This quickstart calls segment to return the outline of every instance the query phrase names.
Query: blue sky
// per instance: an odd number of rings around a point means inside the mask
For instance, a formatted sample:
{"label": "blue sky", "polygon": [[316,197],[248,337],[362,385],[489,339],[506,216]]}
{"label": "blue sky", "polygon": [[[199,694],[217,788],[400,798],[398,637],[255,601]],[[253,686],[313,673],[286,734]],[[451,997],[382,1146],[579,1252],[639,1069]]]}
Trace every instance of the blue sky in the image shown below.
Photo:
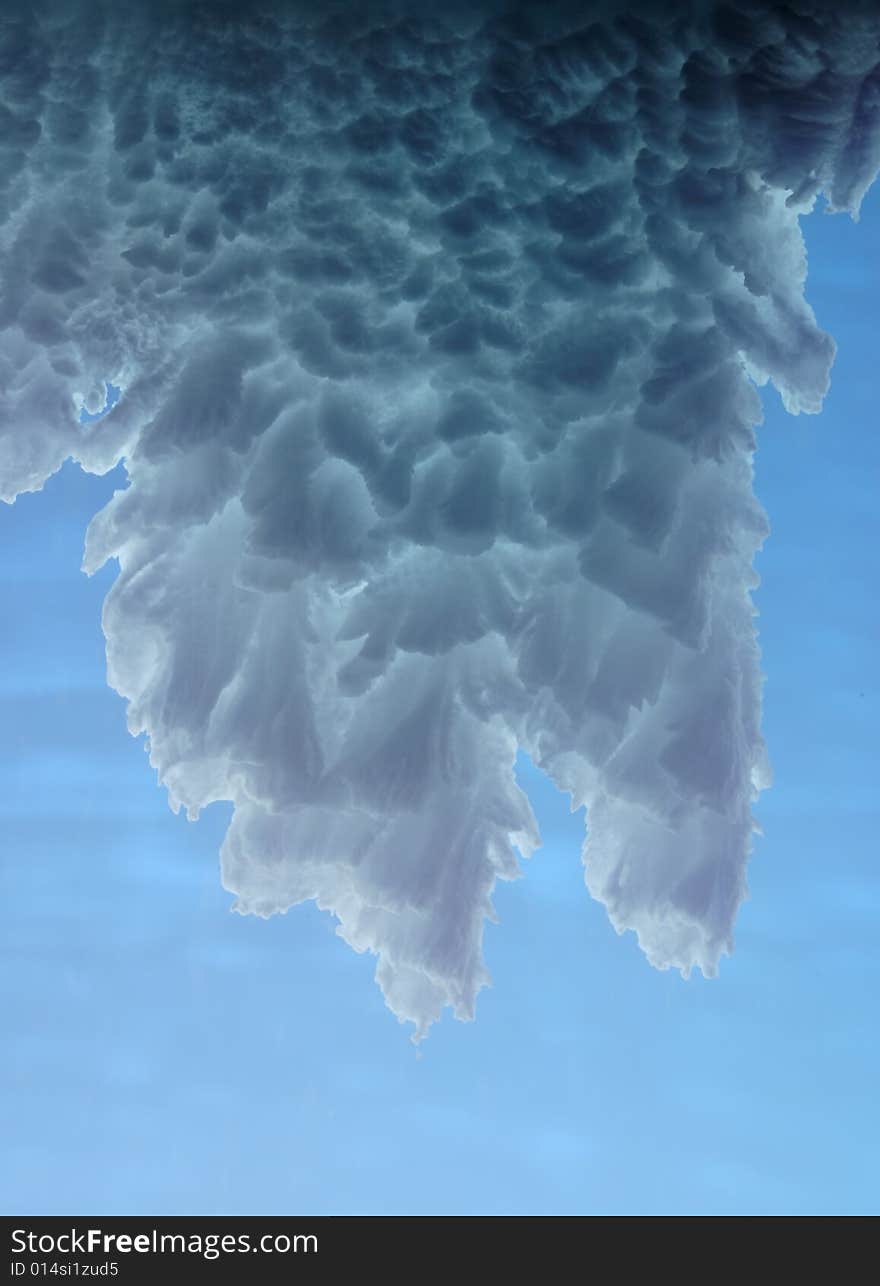
{"label": "blue sky", "polygon": [[0,803],[4,940],[0,982],[8,1048],[0,1069],[0,1130],[8,1160],[0,1177],[0,1208],[7,1213],[556,1212],[862,1212],[878,1210],[880,1041],[875,1017],[880,970],[876,729],[880,707],[873,667],[880,625],[876,596],[880,455],[874,420],[880,193],[866,200],[860,225],[816,214],[807,221],[811,303],[840,347],[823,416],[790,418],[769,390],[757,464],[757,488],[774,530],[759,563],[766,734],[777,780],[757,809],[766,832],[750,868],[751,898],[738,919],[737,951],[714,982],[651,970],[630,935],[619,939],[583,887],[579,855],[583,820],[526,764],[522,771],[546,842],[520,881],[497,890],[500,924],[487,929],[487,956],[495,986],[481,995],[474,1025],[443,1019],[417,1053],[372,981],[373,963],[335,938],[332,921],[309,905],[267,922],[229,914],[216,857],[229,813],[217,804],[194,826],[172,815],[138,744],[126,732],[122,701],[105,686],[100,609],[113,569],[87,580],[78,572],[85,523],[122,479],[86,477],[69,465],[39,494],[0,508],[6,627],[0,641]]}

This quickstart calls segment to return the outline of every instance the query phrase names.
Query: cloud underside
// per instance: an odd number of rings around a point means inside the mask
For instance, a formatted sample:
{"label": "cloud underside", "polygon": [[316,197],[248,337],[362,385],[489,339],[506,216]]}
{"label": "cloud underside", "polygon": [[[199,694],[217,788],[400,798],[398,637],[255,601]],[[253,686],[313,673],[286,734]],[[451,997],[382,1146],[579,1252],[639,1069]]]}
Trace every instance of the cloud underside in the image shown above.
{"label": "cloud underside", "polygon": [[[835,348],[804,299],[806,260],[798,219],[822,193],[833,209],[855,212],[880,163],[880,19],[859,4],[607,4],[562,6],[259,5],[30,4],[0,19],[0,492],[35,491],[69,456],[100,473],[124,459],[129,481],[89,526],[85,569],[117,559],[120,571],[104,607],[108,671],[175,809],[234,802],[221,868],[240,910],[268,916],[309,898],[336,915],[344,939],[378,956],[377,978],[392,1010],[422,1033],[447,1005],[467,1018],[487,977],[480,946],[494,886],[540,843],[533,814],[513,775],[519,748],[587,810],[586,883],[619,930],[633,929],[651,964],[712,974],[730,945],[754,828],[750,805],[770,778],[761,733],[753,558],[768,529],[751,487],[759,383],[772,380],[791,412],[819,410]],[[123,392],[101,418],[109,383]]]}

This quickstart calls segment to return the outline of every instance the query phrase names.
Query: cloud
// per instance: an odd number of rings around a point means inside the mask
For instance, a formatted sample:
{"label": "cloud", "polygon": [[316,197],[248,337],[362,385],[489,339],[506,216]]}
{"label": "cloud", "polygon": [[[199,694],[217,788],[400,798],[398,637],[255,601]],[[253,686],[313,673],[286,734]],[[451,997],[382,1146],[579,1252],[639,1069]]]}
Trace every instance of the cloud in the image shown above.
{"label": "cloud", "polygon": [[759,382],[773,381],[791,412],[819,411],[835,349],[805,301],[806,258],[798,221],[819,196],[853,215],[880,165],[880,22],[869,5],[812,2],[449,6],[430,14],[407,4],[114,5],[83,2],[13,8],[0,27],[0,367],[0,494],[36,490],[70,455],[97,473],[125,460],[129,483],[90,524],[85,569],[118,559],[119,573],[104,610],[108,671],[175,809],[234,802],[221,868],[240,910],[268,916],[311,897],[335,914],[346,942],[378,955],[377,977],[392,1010],[422,1033],[447,1005],[467,1018],[487,977],[480,946],[496,880],[514,878],[540,836],[512,769],[520,747],[587,811],[586,882],[620,931],[632,928],[653,965],[713,973],[730,944],[754,828],[750,805],[770,778],[760,727],[761,680],[752,602],[753,558],[768,530],[751,488]]}

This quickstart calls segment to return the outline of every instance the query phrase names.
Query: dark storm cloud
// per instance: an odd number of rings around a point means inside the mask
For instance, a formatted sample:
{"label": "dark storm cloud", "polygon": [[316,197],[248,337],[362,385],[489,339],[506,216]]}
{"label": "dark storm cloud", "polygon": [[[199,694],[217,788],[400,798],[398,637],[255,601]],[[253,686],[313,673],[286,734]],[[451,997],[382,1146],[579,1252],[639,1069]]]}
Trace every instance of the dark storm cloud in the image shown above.
{"label": "dark storm cloud", "polygon": [[[871,5],[733,3],[493,6],[321,5],[29,5],[0,18],[0,418],[0,490],[6,499],[36,488],[71,455],[99,473],[125,458],[130,482],[91,523],[85,567],[116,557],[120,573],[104,609],[109,673],[176,809],[230,798],[236,807],[223,852],[223,876],[240,909],[268,915],[309,897],[336,914],[345,940],[379,956],[377,976],[391,1008],[423,1032],[447,1004],[466,1017],[486,976],[480,945],[495,880],[514,877],[539,836],[512,769],[520,746],[587,810],[586,879],[619,930],[633,929],[652,964],[713,972],[730,945],[752,837],[751,803],[769,778],[760,728],[760,672],[750,592],[766,520],[752,493],[752,455],[761,407],[752,381],[773,381],[791,412],[819,410],[835,348],[805,301],[806,260],[798,219],[820,195],[853,214],[880,165],[880,23]],[[107,380],[123,390],[119,404],[94,424],[80,425],[79,412],[103,407]]]}

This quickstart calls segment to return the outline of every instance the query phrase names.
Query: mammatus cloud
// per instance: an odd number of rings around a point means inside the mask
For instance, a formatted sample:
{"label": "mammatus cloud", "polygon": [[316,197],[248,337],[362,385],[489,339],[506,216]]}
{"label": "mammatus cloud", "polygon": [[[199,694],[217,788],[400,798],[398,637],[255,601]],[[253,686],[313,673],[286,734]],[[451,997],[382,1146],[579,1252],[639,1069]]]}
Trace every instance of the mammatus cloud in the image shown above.
{"label": "mammatus cloud", "polygon": [[63,3],[5,7],[0,23],[0,488],[5,499],[36,489],[70,456],[100,473],[124,459],[129,483],[90,524],[85,569],[117,558],[120,572],[104,608],[109,673],[176,809],[233,801],[222,874],[241,911],[272,914],[310,897],[336,915],[344,939],[379,956],[377,977],[392,1010],[422,1033],[447,1004],[467,1018],[486,976],[480,945],[494,885],[539,843],[534,817],[512,774],[519,746],[587,811],[586,883],[619,930],[633,929],[652,964],[713,972],[730,945],[754,827],[750,805],[769,777],[759,725],[761,682],[752,603],[753,557],[768,530],[751,488],[758,382],[772,380],[791,412],[819,410],[834,350],[804,298],[806,262],[798,218],[823,193],[832,208],[854,212],[880,165],[880,22],[875,5],[836,2],[517,5]]}

